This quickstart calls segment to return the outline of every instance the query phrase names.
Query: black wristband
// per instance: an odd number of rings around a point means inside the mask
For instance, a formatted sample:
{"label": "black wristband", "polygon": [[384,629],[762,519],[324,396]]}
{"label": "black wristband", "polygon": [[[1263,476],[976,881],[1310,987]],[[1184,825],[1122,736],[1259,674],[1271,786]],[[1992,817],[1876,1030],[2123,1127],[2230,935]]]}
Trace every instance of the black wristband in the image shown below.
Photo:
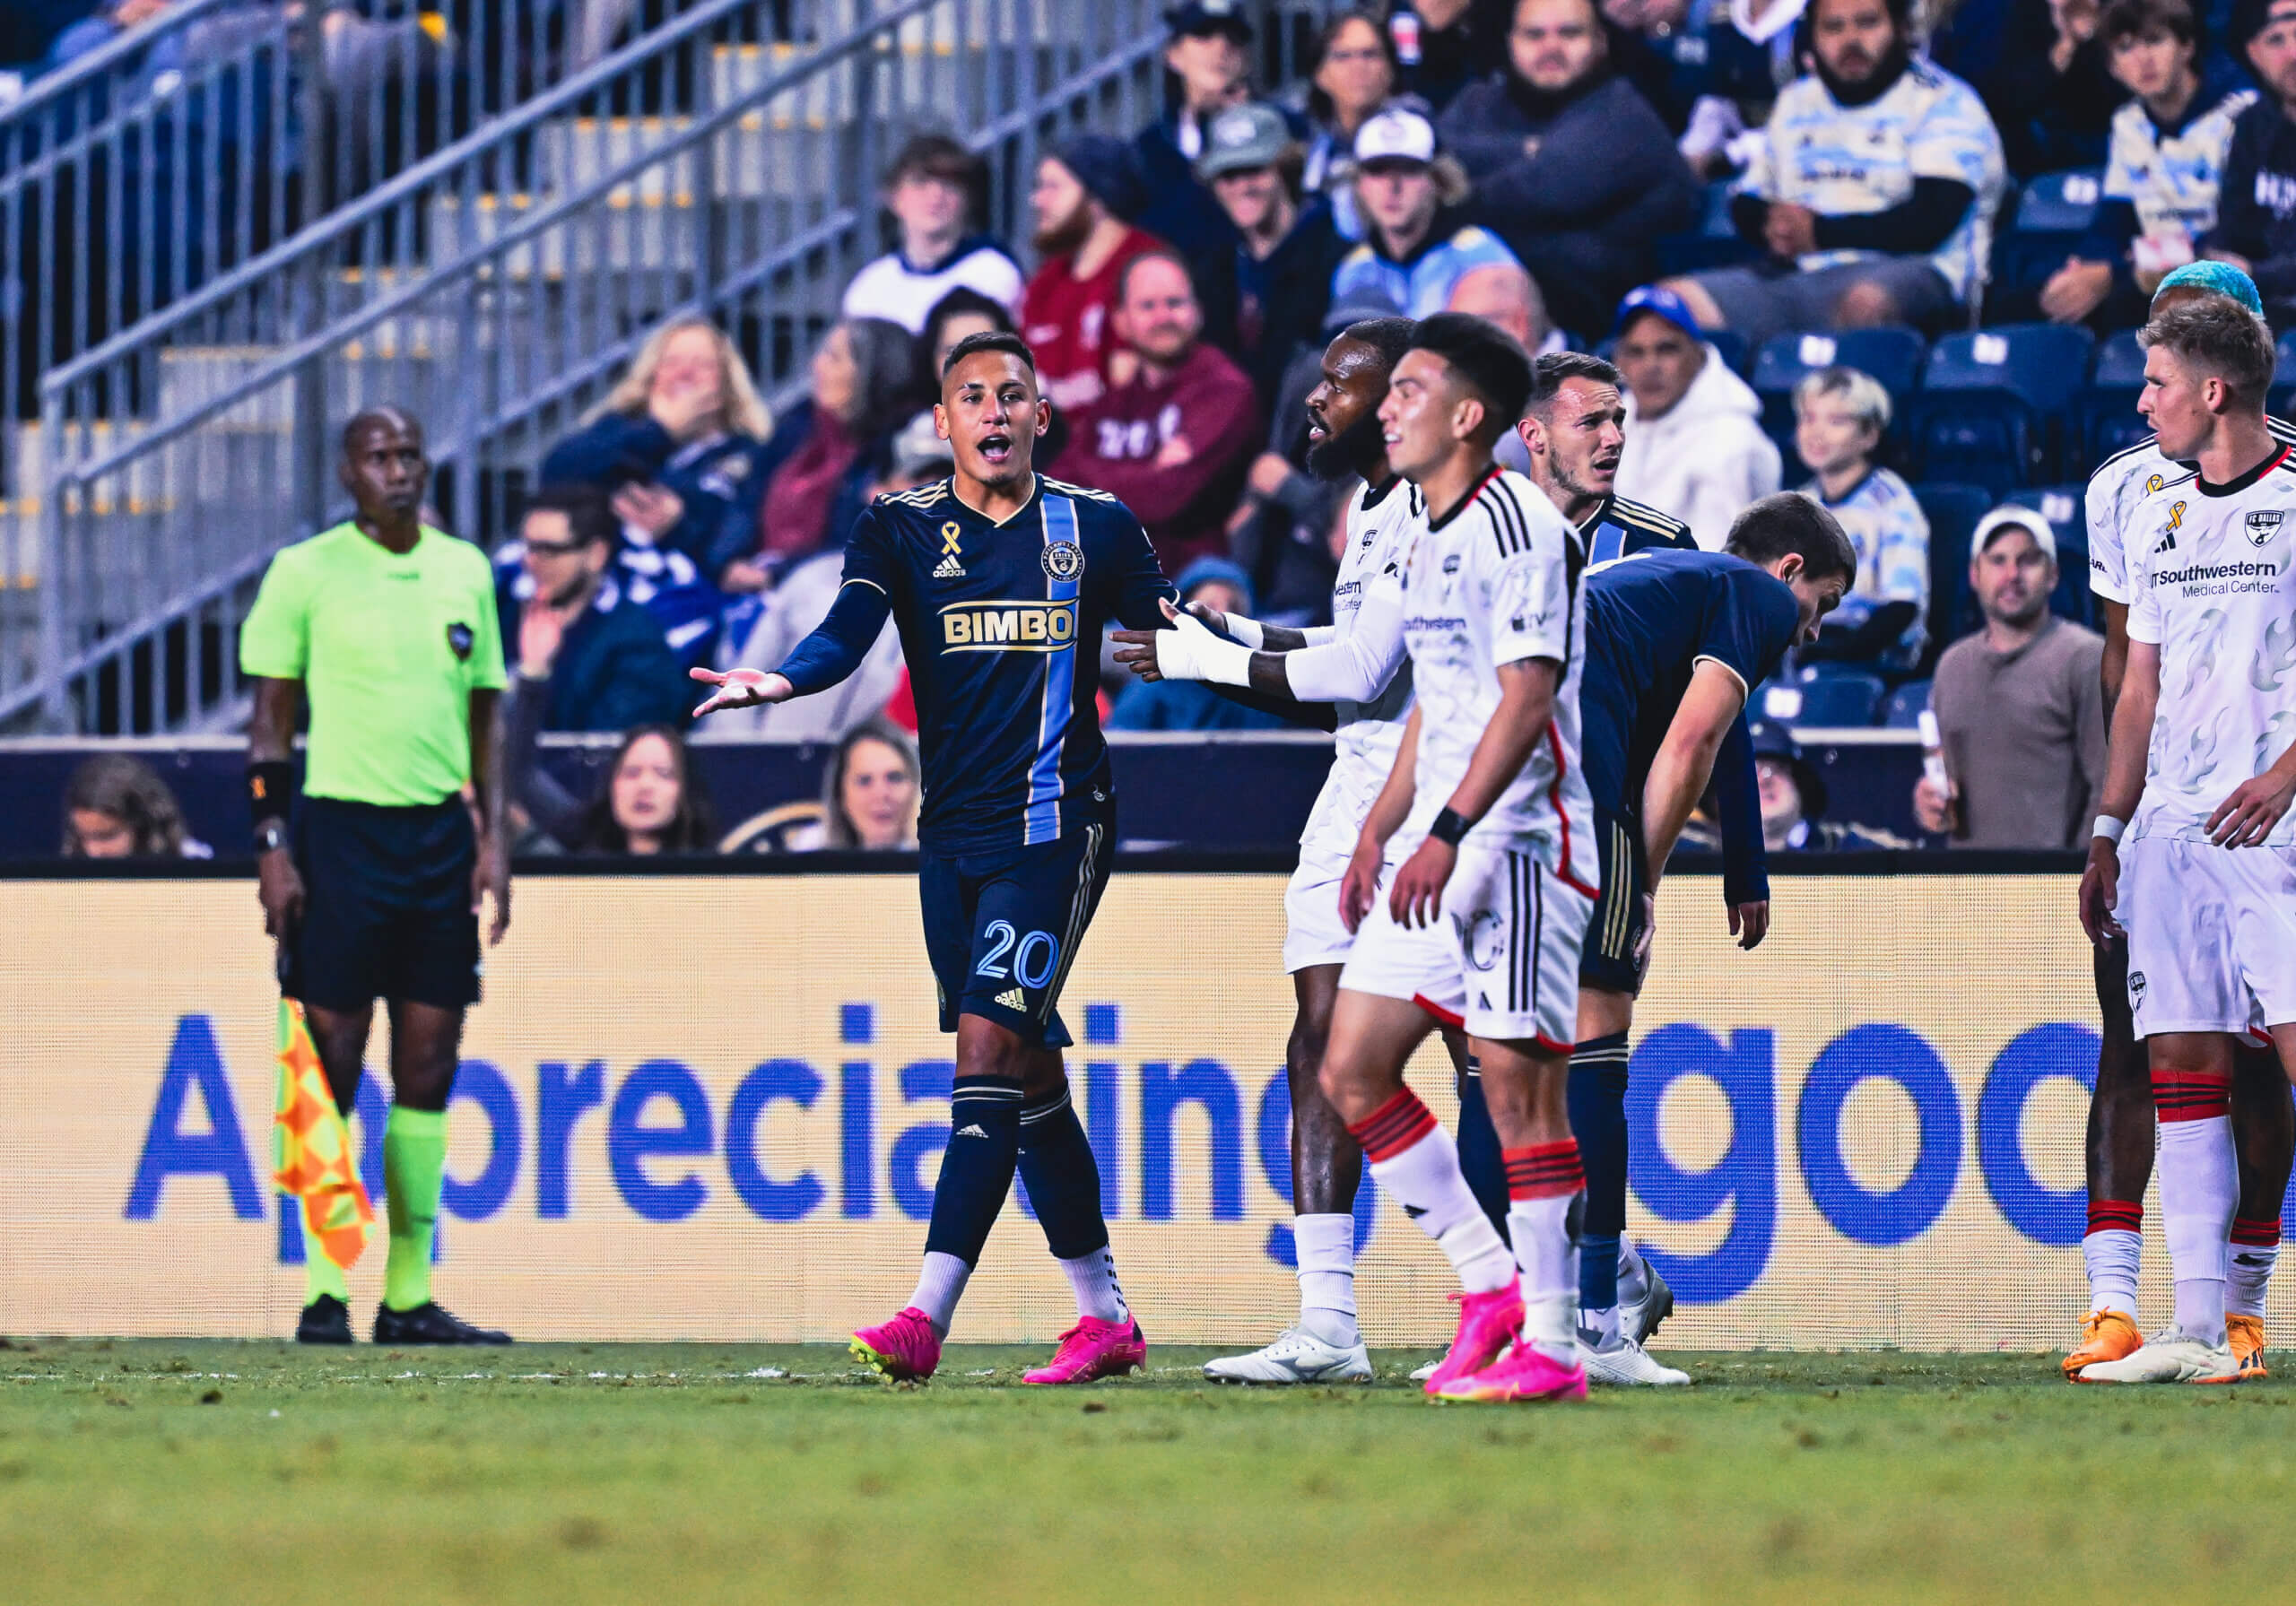
{"label": "black wristband", "polygon": [[296,786],[295,768],[289,760],[257,760],[248,765],[246,778],[251,825],[257,826],[271,819],[287,820],[290,816]]}
{"label": "black wristband", "polygon": [[1473,822],[1456,811],[1447,806],[1439,812],[1430,827],[1428,834],[1430,838],[1456,847],[1472,827]]}

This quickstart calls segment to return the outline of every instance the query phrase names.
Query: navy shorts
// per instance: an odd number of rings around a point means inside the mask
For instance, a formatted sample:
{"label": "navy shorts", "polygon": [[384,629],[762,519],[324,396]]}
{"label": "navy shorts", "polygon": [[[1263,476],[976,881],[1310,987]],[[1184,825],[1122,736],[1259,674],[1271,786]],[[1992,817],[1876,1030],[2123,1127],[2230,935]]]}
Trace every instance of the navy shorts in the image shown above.
{"label": "navy shorts", "polygon": [[1601,867],[1601,890],[1586,932],[1578,973],[1581,987],[1638,995],[1648,967],[1652,933],[1652,905],[1646,846],[1640,822],[1633,817],[1605,807],[1598,802],[1595,809],[1596,836]]}
{"label": "navy shorts", "polygon": [[430,806],[390,807],[307,796],[297,812],[291,850],[307,892],[303,915],[282,949],[281,984],[284,995],[323,1009],[355,1012],[369,1009],[377,997],[457,1010],[477,1003],[481,994],[478,921],[470,903],[476,846],[469,811],[458,796]]}
{"label": "navy shorts", "polygon": [[977,1015],[1010,1029],[1032,1045],[1060,1049],[1074,1041],[1056,1010],[1057,998],[1108,881],[1114,853],[1114,819],[1108,818],[1052,841],[1028,846],[945,854],[927,846],[920,854],[920,896],[927,949],[938,991],[941,1030],[954,1032],[960,1014]]}

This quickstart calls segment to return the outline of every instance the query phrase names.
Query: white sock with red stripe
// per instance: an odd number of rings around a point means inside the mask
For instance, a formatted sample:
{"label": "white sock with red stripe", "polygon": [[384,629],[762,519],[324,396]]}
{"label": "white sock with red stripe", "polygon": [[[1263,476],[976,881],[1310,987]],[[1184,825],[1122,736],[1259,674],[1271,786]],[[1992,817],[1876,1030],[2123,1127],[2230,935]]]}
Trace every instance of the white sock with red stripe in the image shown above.
{"label": "white sock with red stripe", "polygon": [[2152,1077],[2161,1132],[2158,1165],[2163,1226],[2174,1276],[2177,1326],[2189,1336],[2220,1347],[2226,1341],[2225,1310],[2229,1232],[2238,1199],[2238,1168],[2229,1115],[2230,1080],[2188,1071],[2156,1068]]}
{"label": "white sock with red stripe", "polygon": [[2083,1253],[2092,1293],[2091,1314],[2111,1310],[2135,1317],[2137,1311],[2137,1283],[2141,1263],[2142,1202],[2091,1199],[2088,1207],[2088,1229],[2083,1240]]}
{"label": "white sock with red stripe", "polygon": [[1576,1139],[1501,1151],[1509,1191],[1509,1227],[1515,1259],[1520,1271],[1525,1315],[1521,1337],[1564,1360],[1575,1352],[1578,1279],[1578,1253],[1569,1222],[1573,1204],[1585,1191],[1585,1179]]}
{"label": "white sock with red stripe", "polygon": [[2278,1218],[2264,1220],[2235,1217],[2230,1237],[2230,1260],[2226,1299],[2229,1313],[2262,1318],[2268,1282],[2275,1266],[2283,1224]]}
{"label": "white sock with red stripe", "polygon": [[1390,1193],[1450,1260],[1465,1289],[1471,1293],[1496,1292],[1516,1279],[1516,1266],[1509,1249],[1478,1204],[1461,1171],[1456,1143],[1416,1095],[1406,1087],[1349,1130],[1358,1142],[1378,1185]]}

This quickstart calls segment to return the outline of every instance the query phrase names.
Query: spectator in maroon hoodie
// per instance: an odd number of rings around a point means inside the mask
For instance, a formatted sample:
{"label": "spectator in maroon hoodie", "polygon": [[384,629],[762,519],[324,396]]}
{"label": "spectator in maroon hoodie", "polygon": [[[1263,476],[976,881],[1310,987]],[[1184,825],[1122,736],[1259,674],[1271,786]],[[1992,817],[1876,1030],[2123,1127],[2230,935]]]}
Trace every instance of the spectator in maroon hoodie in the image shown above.
{"label": "spectator in maroon hoodie", "polygon": [[1178,257],[1161,249],[1127,262],[1117,282],[1112,331],[1118,341],[1110,390],[1095,404],[1072,412],[1070,439],[1050,471],[1055,477],[1116,495],[1139,517],[1166,572],[1177,574],[1196,557],[1226,553],[1225,522],[1239,499],[1252,450],[1265,430],[1251,381],[1233,361],[1201,339],[1205,318],[1187,270]]}

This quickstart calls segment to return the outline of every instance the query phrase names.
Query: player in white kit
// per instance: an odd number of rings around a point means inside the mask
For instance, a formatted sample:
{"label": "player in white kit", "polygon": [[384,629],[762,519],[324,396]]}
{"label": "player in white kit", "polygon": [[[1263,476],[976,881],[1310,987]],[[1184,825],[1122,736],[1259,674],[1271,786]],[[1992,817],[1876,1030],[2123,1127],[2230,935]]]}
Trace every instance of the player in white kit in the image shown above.
{"label": "player in white kit", "polygon": [[2176,1287],[2176,1321],[2125,1358],[2086,1365],[2082,1382],[2235,1382],[2242,1376],[2226,1327],[2227,1238],[2239,1188],[2228,1111],[2235,1042],[2259,1024],[2271,1035],[2284,1071],[2296,1079],[2296,823],[2287,814],[2296,786],[2296,449],[2273,437],[2262,406],[2275,366],[2273,339],[2258,316],[2216,296],[2159,310],[2142,335],[2148,353],[2143,410],[2174,468],[2123,523],[2129,595],[2128,655],[2114,718],[2108,776],[2082,891],[2082,922],[2095,942],[2126,931],[2135,1034],[2144,1040],[2159,1120],[2161,1210]]}
{"label": "player in white kit", "polygon": [[[1302,834],[1298,864],[1286,890],[1285,968],[1293,977],[1298,1008],[1286,1055],[1292,1112],[1293,1233],[1301,1302],[1299,1321],[1257,1351],[1207,1362],[1205,1375],[1216,1381],[1268,1385],[1369,1380],[1372,1372],[1358,1324],[1352,1282],[1361,1152],[1320,1090],[1318,1080],[1342,969],[1355,939],[1339,915],[1339,888],[1370,809],[1389,776],[1413,706],[1411,673],[1404,640],[1401,571],[1427,522],[1420,489],[1390,470],[1378,410],[1415,326],[1410,319],[1383,318],[1351,325],[1325,351],[1322,382],[1309,394],[1309,471],[1323,478],[1360,477],[1364,482],[1349,502],[1330,626],[1294,629],[1195,610],[1170,631],[1116,633],[1119,658],[1144,678],[1189,679],[1249,689],[1269,699],[1332,705],[1335,717],[1335,760]],[[1464,1075],[1465,1037],[1455,1022],[1445,1025],[1446,1042]]]}
{"label": "player in white kit", "polygon": [[[2156,1125],[2146,1055],[2134,1031],[2127,991],[2128,959],[2125,939],[2112,935],[2095,948],[2095,987],[2101,1018],[2099,1059],[2086,1131],[2087,1228],[2082,1246],[2092,1295],[2080,1341],[2061,1362],[2065,1375],[2076,1379],[2090,1363],[2125,1359],[2144,1342],[2136,1317],[2144,1197],[2153,1169]],[[2296,1113],[2274,1053],[2245,1040],[2235,1052],[2231,1116],[2239,1159],[2239,1198],[2232,1221],[2227,1290],[2229,1341],[2246,1375],[2265,1376],[2264,1300],[2281,1239],[2281,1209],[2296,1144]],[[2170,460],[2150,437],[2101,463],[2089,482],[2085,498],[2092,588],[2107,642],[2100,673],[2108,722],[2117,706],[2127,649],[2126,617],[2130,595],[2123,533],[2144,498],[2188,467]],[[2151,301],[2155,311],[2205,298],[2225,295],[2261,316],[2262,302],[2248,275],[2224,263],[2205,260],[2176,268],[2164,277]],[[2296,442],[2296,428],[2267,415],[2266,427],[2283,443]]]}
{"label": "player in white kit", "polygon": [[[1418,701],[1389,778],[1368,816],[1342,886],[1343,908],[1357,937],[1344,970],[1322,1082],[1381,1185],[1446,1254],[1463,1283],[1458,1335],[1425,1386],[1436,1397],[1493,1402],[1585,1397],[1574,1331],[1577,1280],[1572,1221],[1585,1185],[1564,1104],[1581,942],[1596,891],[1592,843],[1581,841],[1590,806],[1577,760],[1577,681],[1584,644],[1583,553],[1573,530],[1527,480],[1496,468],[1491,448],[1520,414],[1532,382],[1528,360],[1512,340],[1479,318],[1442,313],[1422,321],[1380,409],[1391,467],[1421,487],[1430,520],[1403,573],[1405,629]],[[1457,1147],[1402,1077],[1410,1055],[1443,1015],[1461,1020],[1481,1066],[1484,1098],[1501,1146],[1509,1197],[1506,1239],[1483,1213],[1460,1169]],[[1381,877],[1392,847],[1403,862],[1382,896]]]}

